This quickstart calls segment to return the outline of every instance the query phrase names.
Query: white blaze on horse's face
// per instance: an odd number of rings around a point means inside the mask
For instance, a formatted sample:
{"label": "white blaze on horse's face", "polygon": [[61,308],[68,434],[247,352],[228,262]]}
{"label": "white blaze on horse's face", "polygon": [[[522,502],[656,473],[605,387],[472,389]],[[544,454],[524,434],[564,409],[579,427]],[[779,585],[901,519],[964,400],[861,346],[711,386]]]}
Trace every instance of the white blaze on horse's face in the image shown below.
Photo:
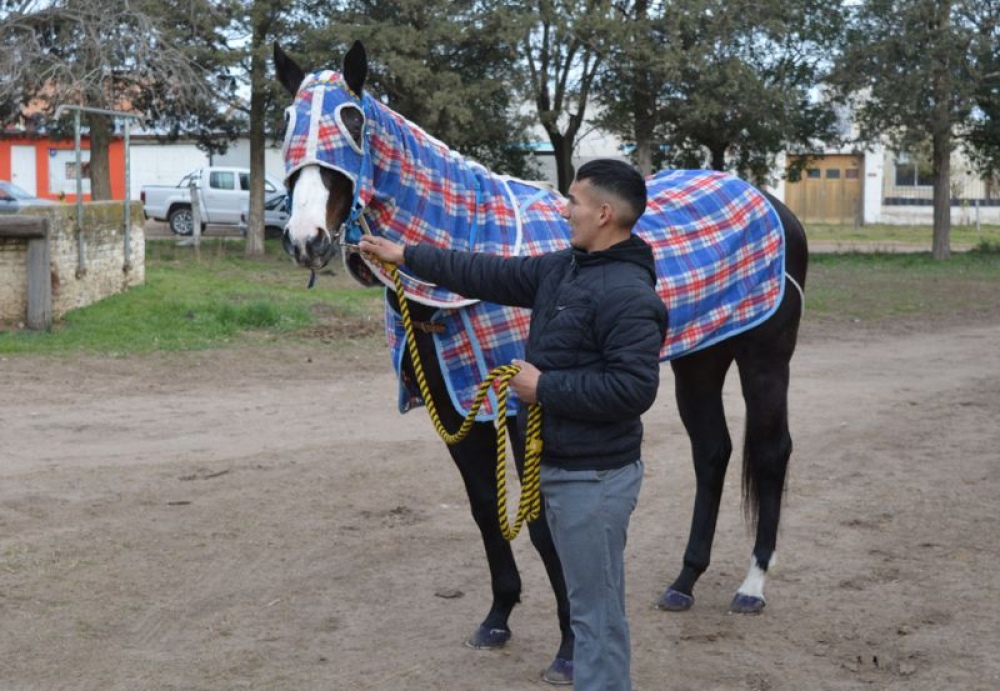
{"label": "white blaze on horse's face", "polygon": [[308,268],[321,268],[321,260],[327,253],[326,249],[333,241],[330,229],[327,228],[327,204],[329,191],[324,183],[319,165],[308,165],[299,170],[295,182],[292,197],[292,206],[284,235],[284,243],[286,251],[295,258],[299,264]]}

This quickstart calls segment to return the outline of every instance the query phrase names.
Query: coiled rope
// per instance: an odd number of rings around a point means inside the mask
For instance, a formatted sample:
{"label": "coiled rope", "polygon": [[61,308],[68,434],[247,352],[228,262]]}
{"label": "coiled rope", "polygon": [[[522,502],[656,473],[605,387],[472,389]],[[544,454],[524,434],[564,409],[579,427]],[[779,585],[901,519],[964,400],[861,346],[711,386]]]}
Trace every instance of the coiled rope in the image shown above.
{"label": "coiled rope", "polygon": [[509,523],[507,505],[507,403],[510,379],[520,371],[519,366],[505,365],[494,368],[480,384],[470,409],[456,433],[447,432],[441,420],[428,386],[417,348],[409,309],[398,267],[391,264],[385,264],[393,280],[406,335],[407,348],[419,388],[435,430],[446,444],[453,445],[465,439],[472,428],[476,416],[495,382],[497,386],[497,401],[495,426],[497,451],[496,479],[499,525],[503,535],[508,542],[515,539],[524,525],[538,518],[541,509],[540,488],[540,461],[542,449],[541,433],[541,408],[536,404],[531,405],[528,414],[525,457],[519,502],[513,527]]}

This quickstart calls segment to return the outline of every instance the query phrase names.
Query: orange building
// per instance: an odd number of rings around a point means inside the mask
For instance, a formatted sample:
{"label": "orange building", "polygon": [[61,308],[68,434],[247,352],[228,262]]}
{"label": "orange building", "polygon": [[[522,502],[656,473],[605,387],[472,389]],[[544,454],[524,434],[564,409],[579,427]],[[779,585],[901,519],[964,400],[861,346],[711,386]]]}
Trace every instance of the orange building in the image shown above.
{"label": "orange building", "polygon": [[[0,132],[0,180],[8,180],[38,197],[69,202],[76,202],[76,160],[73,139],[53,139],[45,135],[21,132]],[[121,137],[114,137],[109,148],[109,159],[112,199],[125,200],[124,165],[124,144]],[[90,201],[89,159],[90,139],[84,134],[81,138],[81,159],[84,174],[82,188],[84,201]]]}

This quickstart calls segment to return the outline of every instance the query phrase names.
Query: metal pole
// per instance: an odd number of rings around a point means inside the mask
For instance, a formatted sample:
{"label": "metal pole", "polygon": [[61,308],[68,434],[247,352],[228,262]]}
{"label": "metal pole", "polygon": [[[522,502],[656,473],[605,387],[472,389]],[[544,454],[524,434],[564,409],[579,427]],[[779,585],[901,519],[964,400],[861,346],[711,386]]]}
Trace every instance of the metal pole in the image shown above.
{"label": "metal pole", "polygon": [[123,271],[127,272],[131,270],[131,242],[130,233],[131,229],[130,198],[130,128],[129,121],[127,118],[124,123],[124,141],[125,175],[124,212],[124,260]]}
{"label": "metal pole", "polygon": [[76,228],[78,240],[78,266],[75,277],[80,278],[87,274],[86,263],[85,241],[82,222],[83,212],[81,134],[80,110],[76,110],[74,119],[75,133],[76,189]]}
{"label": "metal pole", "polygon": [[192,179],[190,186],[192,225],[192,243],[197,246],[200,242],[202,221],[201,220],[200,189],[204,189],[204,182],[200,178]]}
{"label": "metal pole", "polygon": [[56,109],[54,116],[59,118],[64,110],[73,110],[75,114],[75,147],[77,171],[76,179],[77,199],[77,225],[79,241],[79,266],[77,272],[78,278],[86,273],[84,240],[82,228],[82,172],[81,151],[80,112],[86,112],[109,115],[119,118],[125,119],[125,201],[124,213],[125,217],[124,271],[128,271],[131,267],[130,220],[130,151],[128,119],[143,119],[143,116],[119,111],[64,104],[60,104]]}

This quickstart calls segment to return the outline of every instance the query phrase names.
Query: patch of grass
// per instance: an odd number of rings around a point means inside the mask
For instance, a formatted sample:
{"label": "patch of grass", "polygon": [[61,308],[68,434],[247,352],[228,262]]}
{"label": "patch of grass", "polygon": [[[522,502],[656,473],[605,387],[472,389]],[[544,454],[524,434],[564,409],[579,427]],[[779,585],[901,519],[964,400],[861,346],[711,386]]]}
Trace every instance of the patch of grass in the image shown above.
{"label": "patch of grass", "polygon": [[[146,284],[70,313],[46,332],[14,331],[0,332],[0,354],[85,352],[127,354],[163,350],[193,350],[262,342],[275,338],[335,341],[345,338],[378,336],[381,332],[382,290],[360,288],[347,274],[319,275],[315,289],[307,290],[308,273],[293,266],[276,242],[269,242],[263,258],[245,258],[242,242],[220,239],[204,241],[199,249],[178,246],[174,240],[153,240],[146,243]],[[955,252],[948,261],[933,261],[929,252],[812,254],[806,289],[806,319],[869,321],[962,316],[976,318],[997,317],[1000,300],[1000,238],[981,242],[970,252]]]}
{"label": "patch of grass", "polygon": [[[46,332],[21,331],[0,333],[0,353],[53,353],[78,351],[125,354],[164,350],[185,350],[210,348],[251,341],[254,335],[267,334],[296,338],[323,319],[358,323],[360,332],[371,333],[362,327],[381,313],[381,291],[364,289],[343,276],[332,281],[322,276],[313,290],[306,289],[308,274],[292,265],[276,243],[268,243],[264,257],[248,258],[243,255],[243,243],[222,240],[205,242],[198,248],[177,246],[173,240],[149,241],[146,246],[146,284],[72,312]],[[350,334],[350,327],[339,331]]]}
{"label": "patch of grass", "polygon": [[[904,246],[930,249],[932,244],[933,230],[931,226],[874,224],[860,227],[824,224],[808,224],[806,228],[807,237],[812,242],[853,242],[892,246]],[[981,225],[977,230],[976,226],[957,225],[951,227],[950,240],[953,247],[971,247],[981,243],[1000,243],[1000,225]]]}
{"label": "patch of grass", "polygon": [[955,253],[946,261],[934,260],[929,253],[866,253],[816,254],[811,256],[807,282],[806,315],[846,318],[861,321],[918,317],[929,319],[942,316],[971,315],[994,310],[1000,300],[1000,251],[976,250],[964,253]]}

